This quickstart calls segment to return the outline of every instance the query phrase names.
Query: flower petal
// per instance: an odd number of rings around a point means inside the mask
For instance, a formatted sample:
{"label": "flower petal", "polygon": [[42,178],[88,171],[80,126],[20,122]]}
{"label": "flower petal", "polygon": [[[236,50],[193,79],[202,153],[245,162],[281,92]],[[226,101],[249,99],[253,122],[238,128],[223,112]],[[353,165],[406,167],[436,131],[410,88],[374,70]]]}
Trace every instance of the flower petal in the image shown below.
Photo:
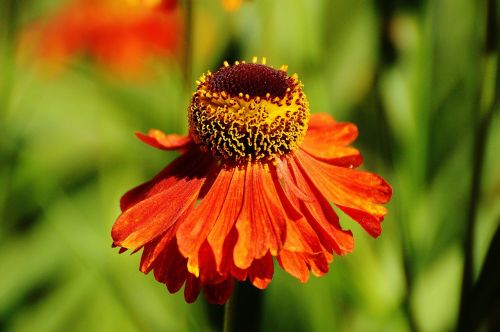
{"label": "flower petal", "polygon": [[204,290],[205,296],[208,302],[212,304],[218,304],[222,305],[228,300],[232,293],[234,288],[234,278],[229,278],[220,283],[214,284],[209,284],[204,286]]}
{"label": "flower petal", "polygon": [[354,240],[351,232],[343,230],[339,222],[339,218],[328,202],[324,197],[303,175],[293,158],[289,158],[287,162],[292,171],[298,187],[309,196],[315,197],[315,201],[300,201],[300,197],[296,197],[295,201],[299,206],[306,219],[320,239],[322,244],[330,254],[333,250],[340,255],[348,253],[352,251],[354,246]]}
{"label": "flower petal", "polygon": [[120,209],[124,211],[141,201],[146,199],[170,188],[182,178],[197,177],[201,177],[210,172],[214,165],[214,161],[210,154],[202,153],[198,149],[193,149],[177,158],[152,179],[130,190],[123,195],[120,201]]}
{"label": "flower petal", "polygon": [[207,239],[214,253],[217,267],[220,272],[224,251],[225,241],[233,226],[241,210],[243,203],[245,176],[245,169],[234,168],[231,180],[224,203],[216,222],[210,232]]}
{"label": "flower petal", "polygon": [[184,290],[184,296],[187,303],[191,303],[195,302],[201,290],[202,286],[199,279],[194,276],[195,275],[189,274],[188,275]]}
{"label": "flower petal", "polygon": [[269,284],[272,280],[273,275],[274,271],[274,265],[272,257],[268,252],[264,257],[260,259],[254,260],[249,270],[249,277],[252,284],[256,287],[260,289],[265,289]]}
{"label": "flower petal", "polygon": [[238,240],[234,249],[234,257],[235,265],[243,270],[249,268],[254,259],[258,259],[266,255],[268,251],[273,255],[277,255],[285,240],[286,230],[286,213],[282,206],[276,204],[279,200],[271,174],[265,169],[261,163],[248,163],[245,181],[245,193],[243,207],[236,223],[236,227],[238,231]]}
{"label": "flower petal", "polygon": [[154,275],[156,280],[165,284],[170,293],[178,292],[188,277],[188,272],[186,268],[186,264],[187,260],[180,254],[174,237],[173,241],[170,241],[167,248],[161,252],[154,264]]}
{"label": "flower petal", "polygon": [[300,147],[305,151],[316,158],[337,166],[348,167],[357,167],[362,163],[362,159],[361,155],[357,149],[347,146],[356,139],[358,132],[357,127],[351,123],[336,123],[332,117],[324,113],[312,115],[309,125],[307,133]]}
{"label": "flower petal", "polygon": [[331,201],[359,223],[368,232],[375,237],[379,235],[381,231],[380,223],[382,222],[387,211],[381,204],[388,202],[392,194],[392,189],[381,177],[375,174],[371,173],[353,170],[348,168],[333,166],[317,160],[299,150],[294,153],[296,160],[302,171],[310,181],[327,199]]}
{"label": "flower petal", "polygon": [[195,209],[180,226],[177,235],[179,248],[182,254],[188,258],[188,270],[198,277],[200,275],[199,256],[200,249],[209,234],[221,212],[222,208],[227,197],[229,188],[234,171],[234,169],[228,169],[222,168],[211,187],[199,204]]}
{"label": "flower petal", "polygon": [[311,144],[319,144],[324,146],[328,146],[332,145],[337,146],[345,146],[353,142],[358,137],[358,129],[353,123],[341,123],[337,122],[329,115],[325,113],[318,113],[311,116],[306,136],[304,139],[304,143]]}
{"label": "flower petal", "polygon": [[147,144],[153,147],[163,150],[184,150],[188,148],[193,142],[190,136],[183,136],[175,134],[171,134],[167,135],[161,131],[156,129],[152,129],[146,134],[136,132],[136,136],[142,141]]}
{"label": "flower petal", "polygon": [[[193,159],[185,158],[190,154],[186,154],[176,160],[163,180],[153,182],[130,195],[127,199],[129,206],[132,201],[137,203],[126,210],[119,217],[113,226],[112,233],[114,244],[131,249],[137,249],[164,232],[176,222],[195,202],[208,174],[214,171],[213,165],[200,163],[200,159]],[[166,184],[172,185],[166,188]]]}
{"label": "flower petal", "polygon": [[307,265],[304,259],[300,253],[296,253],[286,250],[282,250],[278,256],[277,259],[280,265],[284,270],[304,283],[309,279],[309,270]]}

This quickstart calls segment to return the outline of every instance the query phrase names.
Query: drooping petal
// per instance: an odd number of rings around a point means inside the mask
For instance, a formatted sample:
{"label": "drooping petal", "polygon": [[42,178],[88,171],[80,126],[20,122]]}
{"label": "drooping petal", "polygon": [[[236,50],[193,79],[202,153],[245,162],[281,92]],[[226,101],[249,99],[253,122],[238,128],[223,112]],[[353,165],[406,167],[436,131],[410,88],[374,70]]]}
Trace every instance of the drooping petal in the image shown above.
{"label": "drooping petal", "polygon": [[333,166],[317,160],[305,153],[299,150],[294,153],[297,162],[303,173],[307,178],[327,199],[331,201],[360,224],[369,234],[375,237],[379,235],[381,231],[380,223],[382,222],[387,211],[381,204],[388,202],[392,194],[392,188],[379,176],[372,173],[353,170],[348,168]]}
{"label": "drooping petal", "polygon": [[[113,226],[112,233],[114,244],[125,248],[136,249],[142,246],[167,230],[195,203],[202,186],[210,172],[214,172],[214,165],[197,163],[200,159],[192,159],[182,156],[172,163],[169,172],[165,172],[166,177],[155,182],[150,182],[146,186],[137,188],[125,198],[129,207],[121,214]],[[131,205],[133,201],[136,205]]]}
{"label": "drooping petal", "polygon": [[346,146],[356,139],[358,132],[357,128],[354,124],[348,123],[336,123],[333,118],[324,113],[312,115],[310,121],[307,133],[301,146],[304,151],[318,159],[333,165],[344,167],[358,167],[362,162],[362,157],[358,150],[352,147]]}
{"label": "drooping petal", "polygon": [[234,249],[234,257],[235,265],[243,269],[247,269],[252,263],[253,259],[258,259],[266,255],[268,251],[273,255],[277,255],[286,240],[286,220],[290,218],[279,200],[275,184],[269,170],[265,169],[261,163],[248,164],[245,182],[245,194],[242,210],[236,222],[236,226],[238,233],[238,240]]}
{"label": "drooping petal", "polygon": [[195,209],[179,227],[177,234],[179,248],[182,254],[188,258],[188,268],[191,273],[198,277],[200,273],[199,260],[199,252],[202,245],[218,218],[226,200],[234,170],[230,168],[226,169],[222,168],[219,173],[213,184],[199,204]]}
{"label": "drooping petal", "polygon": [[228,300],[232,293],[234,288],[234,278],[229,278],[217,284],[209,284],[205,285],[203,289],[207,300],[209,303],[222,305]]}
{"label": "drooping petal", "polygon": [[199,279],[194,276],[195,275],[189,274],[188,275],[184,290],[184,296],[187,303],[191,303],[195,302],[201,290],[202,286]]}
{"label": "drooping petal", "polygon": [[304,283],[309,279],[309,270],[305,260],[301,255],[303,254],[299,254],[286,250],[282,250],[278,256],[277,259],[281,267],[286,271]]}
{"label": "drooping petal", "polygon": [[271,255],[269,253],[260,259],[254,260],[249,270],[249,278],[252,284],[256,287],[260,289],[264,289],[268,286],[272,279],[274,271],[274,265],[273,260]]}
{"label": "drooping petal", "polygon": [[213,170],[215,163],[213,159],[209,154],[203,153],[196,149],[192,149],[185,154],[177,158],[152,179],[130,190],[124,194],[120,200],[120,207],[123,212],[137,203],[155,195],[170,188],[181,179],[186,179],[200,177],[205,177]]}
{"label": "drooping petal", "polygon": [[236,222],[236,228],[238,232],[238,239],[234,249],[234,261],[236,266],[242,269],[247,269],[251,264],[263,247],[264,237],[264,230],[258,228],[257,222],[261,217],[262,209],[257,205],[259,201],[256,199],[256,195],[254,194],[253,177],[253,168],[250,162],[246,167],[244,190],[244,200],[241,212],[240,213]]}
{"label": "drooping petal", "polygon": [[184,136],[173,134],[167,135],[161,131],[156,129],[152,129],[146,134],[136,132],[136,136],[142,141],[147,144],[153,147],[163,150],[183,150],[189,147],[189,145],[193,144],[193,141],[190,136]]}
{"label": "drooping petal", "polygon": [[207,239],[213,251],[218,269],[221,271],[221,266],[224,252],[229,253],[229,250],[224,251],[224,246],[226,246],[226,240],[241,210],[243,203],[245,176],[245,169],[236,168],[235,167],[223,206],[216,222],[210,232]]}
{"label": "drooping petal", "polygon": [[154,275],[156,280],[165,284],[169,292],[172,293],[179,291],[188,276],[188,272],[186,266],[186,259],[180,254],[175,241],[170,241],[168,247],[164,250],[162,252],[154,263]]}
{"label": "drooping petal", "polygon": [[311,186],[300,170],[293,158],[290,158],[286,161],[292,171],[297,185],[306,194],[315,198],[313,201],[300,201],[300,197],[296,197],[295,201],[299,206],[306,219],[320,239],[322,244],[326,248],[329,253],[332,253],[332,248],[339,255],[345,254],[351,252],[354,246],[354,240],[351,232],[343,230],[339,222],[339,218],[328,202],[320,192],[313,186]]}

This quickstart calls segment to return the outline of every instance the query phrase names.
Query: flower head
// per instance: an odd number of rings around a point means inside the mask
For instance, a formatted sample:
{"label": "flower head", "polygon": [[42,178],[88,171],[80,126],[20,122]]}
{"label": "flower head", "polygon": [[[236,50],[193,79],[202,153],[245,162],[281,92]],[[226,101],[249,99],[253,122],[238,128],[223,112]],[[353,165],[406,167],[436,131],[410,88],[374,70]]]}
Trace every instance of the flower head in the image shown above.
{"label": "flower head", "polygon": [[63,64],[74,56],[81,55],[86,55],[105,67],[121,74],[136,74],[142,72],[147,61],[156,58],[173,56],[177,53],[182,37],[182,23],[179,12],[174,10],[177,1],[169,0],[129,0],[125,2],[114,0],[74,0],[67,5],[59,9],[54,15],[44,22],[35,24],[27,30],[26,34],[28,41],[37,43],[37,54],[46,62],[57,66]]}
{"label": "flower head", "polygon": [[194,302],[202,288],[209,303],[224,303],[231,294],[234,282],[249,279],[256,288],[265,289],[272,280],[275,257],[283,269],[303,282],[307,281],[310,272],[317,276],[325,274],[335,254],[342,255],[353,250],[352,232],[342,229],[331,203],[355,220],[374,237],[379,235],[386,210],[382,205],[390,200],[392,189],[379,175],[353,169],[363,162],[360,153],[349,145],[357,136],[357,128],[351,123],[339,123],[326,114],[310,115],[307,99],[296,75],[287,76],[286,67],[276,68],[254,62],[227,64],[215,72],[202,75],[188,110],[189,136],[166,135],[156,129],[136,136],[144,142],[159,149],[180,151],[181,155],[151,180],[127,192],[121,199],[122,213],[112,228],[113,244],[122,250],[130,249],[135,251],[143,248],[141,271],[147,273],[153,270],[156,279],[166,285],[170,292],[177,292],[185,283],[185,297],[187,302]]}

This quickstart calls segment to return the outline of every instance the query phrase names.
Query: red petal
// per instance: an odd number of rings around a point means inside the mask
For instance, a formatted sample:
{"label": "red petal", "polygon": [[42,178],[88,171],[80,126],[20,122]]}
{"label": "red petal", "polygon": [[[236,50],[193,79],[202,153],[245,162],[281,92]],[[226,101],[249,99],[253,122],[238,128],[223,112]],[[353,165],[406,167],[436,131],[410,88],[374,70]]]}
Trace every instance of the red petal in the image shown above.
{"label": "red petal", "polygon": [[[199,164],[193,164],[193,160],[185,160],[182,155],[176,164],[172,168],[167,178],[161,181],[151,184],[151,188],[135,194],[135,201],[140,197],[146,198],[125,211],[118,219],[113,226],[112,235],[115,244],[123,247],[136,249],[147,243],[163,233],[170,227],[195,203],[206,176],[206,172],[213,172],[213,165]],[[172,178],[177,179],[170,187],[164,188],[166,183],[172,183]]]}
{"label": "red petal", "polygon": [[252,284],[256,287],[260,289],[264,289],[268,286],[272,279],[274,271],[274,265],[272,257],[269,253],[260,259],[254,260],[249,270],[249,277]]}
{"label": "red petal", "polygon": [[150,242],[144,246],[140,264],[140,271],[146,274],[150,272],[153,267],[153,264],[158,257],[165,249],[172,239],[171,232],[174,228],[171,229],[161,236]]}
{"label": "red petal", "polygon": [[186,283],[184,290],[184,296],[187,303],[191,303],[195,302],[201,290],[201,284],[198,278],[191,274],[189,274],[187,278]]}
{"label": "red petal", "polygon": [[214,161],[210,154],[203,153],[196,149],[193,149],[173,161],[152,179],[130,190],[121,197],[120,204],[121,210],[124,211],[141,201],[147,198],[169,189],[182,178],[197,177],[205,177],[213,167]]}
{"label": "red petal", "polygon": [[234,288],[234,278],[229,278],[222,282],[217,284],[209,284],[204,286],[204,290],[205,296],[208,302],[214,304],[218,304],[222,305],[228,300],[232,293]]}
{"label": "red petal", "polygon": [[188,268],[190,272],[199,277],[199,251],[203,243],[207,238],[210,231],[214,225],[221,211],[227,196],[234,169],[221,169],[215,181],[204,198],[196,208],[180,226],[177,233],[179,248],[182,254],[188,258]]}
{"label": "red petal", "polygon": [[164,250],[161,253],[154,263],[154,275],[156,280],[165,284],[170,293],[174,293],[179,291],[188,276],[188,272],[186,268],[186,259],[179,253],[174,237],[173,240],[169,242],[168,247]]}
{"label": "red petal", "polygon": [[149,145],[156,148],[163,150],[179,150],[186,149],[193,141],[190,136],[184,136],[173,134],[167,135],[161,131],[156,129],[151,129],[146,135],[137,131],[136,135],[140,140]]}
{"label": "red petal", "polygon": [[[206,240],[205,240],[199,250],[198,258],[199,264],[199,279],[202,284],[215,284],[221,282],[226,278],[217,270],[214,254],[210,246]],[[189,261],[188,263],[188,269],[189,267]]]}
{"label": "red petal", "polygon": [[348,167],[358,167],[362,162],[362,158],[358,150],[354,148],[346,146],[355,140],[358,134],[357,128],[354,124],[348,123],[336,123],[329,115],[323,114],[311,116],[309,127],[301,147],[305,151],[316,158],[337,166]]}
{"label": "red petal", "polygon": [[378,236],[381,231],[380,222],[382,222],[387,211],[381,204],[388,202],[392,194],[392,189],[381,177],[373,173],[363,172],[341,167],[333,166],[314,159],[305,153],[298,151],[295,152],[296,159],[302,171],[316,188],[329,200],[331,201],[354,219],[373,236]]}

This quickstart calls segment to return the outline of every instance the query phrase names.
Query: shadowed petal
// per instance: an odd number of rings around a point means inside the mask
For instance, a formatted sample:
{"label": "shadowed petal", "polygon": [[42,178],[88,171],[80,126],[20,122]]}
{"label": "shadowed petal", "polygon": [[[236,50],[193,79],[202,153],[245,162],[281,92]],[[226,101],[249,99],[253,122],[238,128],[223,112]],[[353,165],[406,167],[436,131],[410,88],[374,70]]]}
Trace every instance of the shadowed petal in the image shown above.
{"label": "shadowed petal", "polygon": [[229,278],[220,283],[214,284],[209,284],[204,286],[204,290],[205,296],[208,302],[214,304],[224,304],[229,298],[234,288],[234,278]]}
{"label": "shadowed petal", "polygon": [[254,260],[249,270],[249,278],[252,284],[256,287],[260,289],[264,289],[268,286],[272,279],[274,271],[274,265],[272,257],[269,253],[260,259]]}
{"label": "shadowed petal", "polygon": [[199,279],[194,276],[195,275],[189,274],[186,280],[186,284],[184,290],[184,296],[187,303],[191,303],[195,302],[201,290],[202,286]]}

